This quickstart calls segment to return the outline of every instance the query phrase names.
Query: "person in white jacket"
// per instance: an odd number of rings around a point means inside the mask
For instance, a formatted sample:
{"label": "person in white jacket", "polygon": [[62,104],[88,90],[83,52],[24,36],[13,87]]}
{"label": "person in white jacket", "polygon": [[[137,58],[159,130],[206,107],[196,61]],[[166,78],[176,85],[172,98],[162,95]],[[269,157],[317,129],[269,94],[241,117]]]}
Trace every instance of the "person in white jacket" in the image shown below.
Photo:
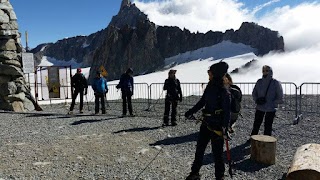
{"label": "person in white jacket", "polygon": [[264,118],[264,135],[272,136],[272,126],[277,109],[279,104],[283,103],[283,90],[280,82],[273,78],[273,72],[270,66],[265,65],[262,68],[263,77],[257,81],[254,88],[252,93],[253,99],[256,103],[256,107],[255,118],[251,135],[258,135],[259,130]]}

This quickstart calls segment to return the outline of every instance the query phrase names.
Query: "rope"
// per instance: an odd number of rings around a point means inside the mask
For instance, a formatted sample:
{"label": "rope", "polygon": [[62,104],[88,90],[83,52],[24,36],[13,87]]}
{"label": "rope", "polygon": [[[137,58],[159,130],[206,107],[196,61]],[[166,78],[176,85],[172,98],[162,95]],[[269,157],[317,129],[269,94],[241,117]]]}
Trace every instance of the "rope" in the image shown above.
{"label": "rope", "polygon": [[148,110],[147,108],[146,111],[150,111],[152,107],[153,109],[155,106],[161,98],[163,94],[164,90],[163,90],[160,95],[160,96],[153,105],[149,106]]}
{"label": "rope", "polygon": [[150,165],[158,156],[162,151],[162,146],[161,148],[154,158],[150,161],[146,167],[137,175],[139,176],[136,176],[135,180],[137,180],[140,176]]}

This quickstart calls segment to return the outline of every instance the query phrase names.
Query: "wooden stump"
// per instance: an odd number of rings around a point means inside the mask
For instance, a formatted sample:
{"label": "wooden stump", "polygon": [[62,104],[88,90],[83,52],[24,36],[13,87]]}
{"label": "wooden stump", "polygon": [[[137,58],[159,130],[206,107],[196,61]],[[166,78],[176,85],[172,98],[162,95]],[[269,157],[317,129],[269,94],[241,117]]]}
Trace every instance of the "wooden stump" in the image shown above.
{"label": "wooden stump", "polygon": [[320,144],[305,144],[297,149],[291,165],[287,174],[287,176],[286,180],[319,180],[320,178]]}
{"label": "wooden stump", "polygon": [[255,135],[251,136],[251,159],[258,162],[263,164],[270,165],[275,164],[276,156],[276,143],[277,139],[271,136],[261,135]]}

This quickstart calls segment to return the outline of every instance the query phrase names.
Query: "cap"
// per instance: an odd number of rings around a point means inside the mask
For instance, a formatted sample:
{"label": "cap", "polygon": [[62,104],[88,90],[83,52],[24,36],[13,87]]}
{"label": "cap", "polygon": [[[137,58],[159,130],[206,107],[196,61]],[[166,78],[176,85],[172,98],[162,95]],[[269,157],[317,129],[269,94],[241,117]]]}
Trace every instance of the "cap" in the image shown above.
{"label": "cap", "polygon": [[78,73],[82,72],[81,68],[77,68],[77,71]]}

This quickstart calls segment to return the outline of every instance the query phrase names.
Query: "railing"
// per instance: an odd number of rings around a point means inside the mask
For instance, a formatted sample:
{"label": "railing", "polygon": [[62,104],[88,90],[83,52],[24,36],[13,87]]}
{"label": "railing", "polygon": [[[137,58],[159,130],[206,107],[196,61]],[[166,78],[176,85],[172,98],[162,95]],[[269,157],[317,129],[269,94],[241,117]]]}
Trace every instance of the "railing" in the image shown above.
{"label": "railing", "polygon": [[[284,94],[284,103],[279,106],[279,110],[287,112],[287,114],[294,117],[296,124],[302,118],[302,114],[313,113],[320,114],[320,107],[319,103],[320,99],[320,83],[304,83],[298,87],[295,83],[289,82],[283,82],[281,83]],[[132,98],[132,103],[141,103],[146,104],[147,109],[158,108],[162,108],[166,94],[166,93],[163,89],[164,83],[153,83],[149,85],[146,83],[136,83],[134,86],[134,94]],[[181,83],[181,87],[183,96],[183,101],[179,104],[187,106],[193,106],[201,97],[208,83]],[[48,87],[38,84],[37,89],[38,94],[37,99],[38,101],[49,100],[53,102],[57,100],[64,101],[71,101],[71,86],[60,86],[60,99],[49,99],[48,92]],[[255,104],[251,96],[255,83],[234,83],[239,86],[244,97],[242,103],[242,109],[255,109]],[[108,84],[109,90],[107,97],[108,103],[119,103],[121,98],[121,91],[116,88],[116,84]],[[94,93],[91,87],[89,87],[87,97],[86,95],[85,101],[94,102]],[[34,85],[31,84],[31,89],[34,96]],[[79,101],[79,96],[76,100]]]}

